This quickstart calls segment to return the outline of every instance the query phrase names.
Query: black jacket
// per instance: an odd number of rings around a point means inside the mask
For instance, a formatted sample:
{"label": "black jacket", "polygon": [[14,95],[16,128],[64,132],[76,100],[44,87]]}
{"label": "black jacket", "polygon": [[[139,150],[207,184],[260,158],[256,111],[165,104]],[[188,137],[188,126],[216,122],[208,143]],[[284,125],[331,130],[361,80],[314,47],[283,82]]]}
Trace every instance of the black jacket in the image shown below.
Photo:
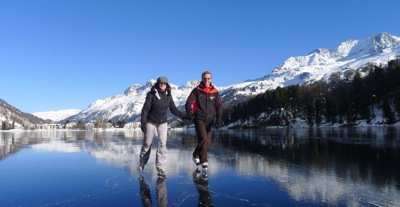
{"label": "black jacket", "polygon": [[211,123],[214,121],[215,117],[219,123],[222,119],[222,114],[223,112],[221,100],[217,89],[212,85],[208,88],[205,88],[204,84],[202,83],[192,90],[186,102],[185,108],[187,113],[193,114],[195,118],[206,121],[207,123]]}
{"label": "black jacket", "polygon": [[167,122],[167,109],[169,108],[172,113],[177,116],[184,118],[186,115],[185,113],[180,111],[176,106],[171,95],[170,91],[163,91],[163,92],[158,90],[153,86],[150,91],[147,93],[145,102],[142,109],[141,116],[141,122],[142,126],[149,122],[156,124],[161,124]]}

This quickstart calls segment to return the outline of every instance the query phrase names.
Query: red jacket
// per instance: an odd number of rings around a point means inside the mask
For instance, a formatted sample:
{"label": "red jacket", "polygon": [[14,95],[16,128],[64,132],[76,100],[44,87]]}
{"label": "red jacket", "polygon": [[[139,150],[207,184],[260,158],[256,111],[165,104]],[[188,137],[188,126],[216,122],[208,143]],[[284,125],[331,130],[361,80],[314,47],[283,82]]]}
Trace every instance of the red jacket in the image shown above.
{"label": "red jacket", "polygon": [[221,99],[219,95],[218,91],[212,84],[208,88],[201,82],[196,88],[192,90],[186,102],[185,106],[187,113],[193,114],[195,118],[206,121],[208,123],[212,123],[215,118],[221,123],[223,110],[222,111],[222,106]]}

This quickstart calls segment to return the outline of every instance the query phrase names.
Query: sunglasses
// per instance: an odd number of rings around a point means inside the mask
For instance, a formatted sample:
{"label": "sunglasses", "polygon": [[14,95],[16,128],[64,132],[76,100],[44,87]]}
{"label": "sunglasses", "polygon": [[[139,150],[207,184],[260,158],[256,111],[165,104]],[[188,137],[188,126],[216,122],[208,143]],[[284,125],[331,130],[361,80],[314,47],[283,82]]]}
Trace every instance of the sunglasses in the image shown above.
{"label": "sunglasses", "polygon": [[211,80],[211,78],[203,78],[203,80]]}

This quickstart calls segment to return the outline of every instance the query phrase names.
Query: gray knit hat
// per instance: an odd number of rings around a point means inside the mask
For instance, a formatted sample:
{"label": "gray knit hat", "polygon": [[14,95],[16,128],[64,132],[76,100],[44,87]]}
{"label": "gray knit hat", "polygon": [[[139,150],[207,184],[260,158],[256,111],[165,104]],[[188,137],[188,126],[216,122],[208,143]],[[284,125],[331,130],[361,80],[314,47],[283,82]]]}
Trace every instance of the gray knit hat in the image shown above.
{"label": "gray knit hat", "polygon": [[163,83],[167,84],[168,83],[168,79],[165,77],[160,77],[157,79],[157,83]]}

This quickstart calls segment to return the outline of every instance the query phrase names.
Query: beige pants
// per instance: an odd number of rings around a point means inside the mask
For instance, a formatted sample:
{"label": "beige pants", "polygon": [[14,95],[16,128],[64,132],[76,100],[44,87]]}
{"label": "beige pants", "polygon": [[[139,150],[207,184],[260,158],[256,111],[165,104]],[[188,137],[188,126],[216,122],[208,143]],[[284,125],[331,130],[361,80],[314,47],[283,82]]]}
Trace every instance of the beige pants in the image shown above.
{"label": "beige pants", "polygon": [[161,125],[156,125],[152,123],[146,123],[146,127],[147,131],[145,135],[144,136],[143,144],[141,148],[140,157],[140,163],[145,165],[148,161],[150,156],[152,143],[156,132],[157,132],[158,138],[158,143],[156,155],[156,167],[158,171],[162,170],[165,171],[166,165],[167,145],[166,147],[167,137],[167,123],[159,124]]}

